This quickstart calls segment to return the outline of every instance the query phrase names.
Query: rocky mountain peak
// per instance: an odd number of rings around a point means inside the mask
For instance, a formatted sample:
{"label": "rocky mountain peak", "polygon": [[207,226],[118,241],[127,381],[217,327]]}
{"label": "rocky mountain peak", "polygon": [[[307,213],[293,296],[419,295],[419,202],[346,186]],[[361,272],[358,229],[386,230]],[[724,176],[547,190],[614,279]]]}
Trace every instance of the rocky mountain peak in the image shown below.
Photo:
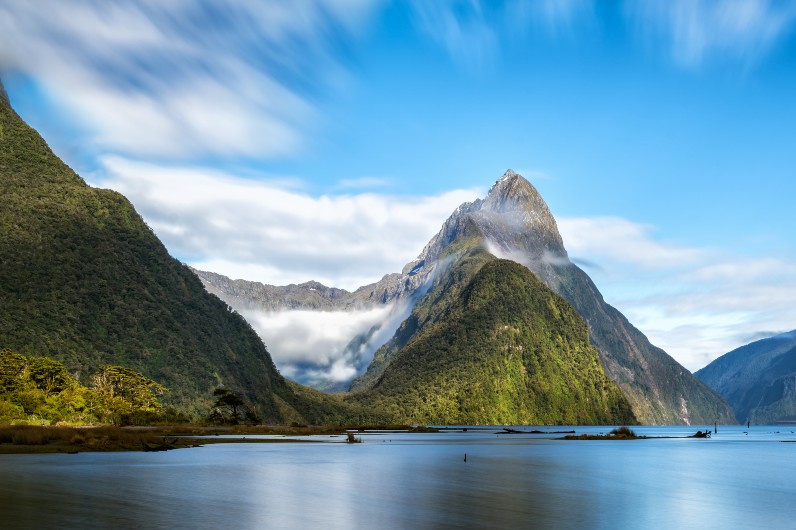
{"label": "rocky mountain peak", "polygon": [[525,178],[511,170],[507,170],[503,175],[491,188],[488,194],[478,206],[478,211],[474,215],[483,235],[491,242],[510,252],[519,250],[532,259],[553,256],[566,260],[566,252],[554,218],[547,205],[535,187]]}
{"label": "rocky mountain peak", "polygon": [[498,212],[509,212],[519,210],[539,210],[546,215],[550,215],[548,207],[534,186],[525,178],[509,169],[504,174],[490,189],[488,194],[483,202],[481,209]]}
{"label": "rocky mountain peak", "polygon": [[[509,257],[526,265],[534,261],[548,261],[553,260],[568,264],[568,258],[554,218],[547,205],[533,185],[519,174],[508,169],[494,184],[485,198],[460,205],[446,221],[440,231],[428,244],[415,261],[405,267],[403,274],[418,270],[417,263],[425,264],[424,271],[431,271],[431,266],[442,254],[445,248],[464,236],[477,232],[484,243],[502,257]],[[421,279],[425,274],[417,274]]]}

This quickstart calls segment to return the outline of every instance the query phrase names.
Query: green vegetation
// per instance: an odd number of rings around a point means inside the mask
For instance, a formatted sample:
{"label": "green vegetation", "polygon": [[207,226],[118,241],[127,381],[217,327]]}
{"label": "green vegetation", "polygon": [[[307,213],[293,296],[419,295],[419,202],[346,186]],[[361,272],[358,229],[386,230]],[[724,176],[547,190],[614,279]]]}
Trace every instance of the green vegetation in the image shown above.
{"label": "green vegetation", "polygon": [[616,437],[635,438],[637,434],[633,430],[626,426],[622,426],[614,429],[610,431],[610,434]]}
{"label": "green vegetation", "polygon": [[193,439],[174,438],[166,442],[163,436],[146,431],[122,429],[114,426],[109,426],[90,428],[60,427],[47,427],[23,425],[0,426],[0,453],[63,452],[73,453],[87,451],[93,452],[143,450],[159,450],[154,448],[165,448],[190,447],[196,443]]}
{"label": "green vegetation", "polygon": [[630,406],[616,385],[605,376],[596,351],[589,343],[586,325],[569,304],[546,287],[526,268],[514,262],[496,259],[483,250],[471,250],[454,265],[414,310],[409,320],[422,324],[393,358],[371,389],[349,395],[348,401],[371,405],[389,414],[395,421],[434,424],[595,424],[635,422]]}
{"label": "green vegetation", "polygon": [[[113,191],[92,188],[53,154],[42,138],[15,114],[6,99],[0,98],[0,287],[0,347],[12,348],[0,374],[3,395],[15,397],[0,400],[0,418],[41,417],[51,421],[122,422],[124,417],[153,418],[172,409],[198,420],[216,409],[218,422],[261,421],[270,423],[329,424],[408,422],[437,423],[614,423],[635,421],[623,395],[606,377],[588,338],[585,324],[565,301],[548,290],[527,270],[510,262],[496,261],[486,252],[470,251],[481,241],[478,227],[470,221],[445,252],[455,264],[416,307],[392,343],[377,353],[364,392],[345,397],[326,395],[285,380],[276,369],[264,344],[243,318],[206,290],[190,269],[172,257],[126,199]],[[676,391],[687,378],[670,371],[658,376]],[[620,365],[634,374],[658,370],[653,362],[640,367],[628,360]],[[646,397],[633,406],[661,401]],[[705,387],[706,404],[716,397]],[[689,397],[688,408],[702,405]],[[683,406],[673,391],[665,394]],[[621,336],[615,329],[600,336]]]}
{"label": "green vegetation", "polygon": [[0,423],[33,424],[92,424],[96,423],[113,424],[144,424],[168,421],[187,421],[172,409],[164,409],[156,397],[166,391],[164,387],[134,371],[123,367],[108,365],[103,367],[91,377],[91,386],[84,386],[75,378],[69,375],[62,363],[50,358],[26,357],[9,349],[2,349],[0,353]]}
{"label": "green vegetation", "polygon": [[213,393],[216,399],[208,419],[213,423],[228,424],[236,424],[242,423],[256,424],[261,422],[252,408],[241,398],[236,394],[224,388],[216,388]]}
{"label": "green vegetation", "polygon": [[[490,248],[490,242],[499,241],[501,246],[529,268],[549,287],[569,302],[588,324],[591,343],[596,347],[606,375],[618,385],[632,406],[634,414],[640,422],[652,424],[684,424],[720,422],[734,423],[733,413],[720,396],[698,380],[664,351],[656,347],[618,311],[607,303],[586,273],[569,261],[554,219],[540,195],[527,180],[512,172],[507,172],[484,199],[459,208],[446,222],[424,251],[424,262],[431,263],[438,258],[444,263],[445,257],[455,257],[463,249],[481,247]],[[391,341],[377,352],[367,372],[353,383],[352,390],[364,390],[373,386],[396,355],[413,337],[435,311],[434,303],[426,303],[427,312],[417,311],[400,328]],[[460,287],[450,283],[452,290]]]}

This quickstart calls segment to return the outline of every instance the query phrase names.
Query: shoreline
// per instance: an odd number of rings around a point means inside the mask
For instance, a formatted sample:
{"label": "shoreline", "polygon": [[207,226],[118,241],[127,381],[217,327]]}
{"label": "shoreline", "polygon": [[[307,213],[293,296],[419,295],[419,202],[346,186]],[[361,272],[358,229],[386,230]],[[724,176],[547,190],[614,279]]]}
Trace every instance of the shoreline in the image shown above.
{"label": "shoreline", "polygon": [[[334,443],[308,439],[304,440],[296,437],[325,435],[342,437],[340,443],[349,443],[345,437],[346,433],[372,431],[433,432],[431,428],[392,425],[340,426],[297,426],[293,425],[213,426],[189,425],[163,426],[56,426],[0,425],[0,454],[36,454],[55,453],[74,454],[82,452],[150,452],[199,447],[205,445],[223,443]],[[246,438],[258,435],[284,436],[289,438]]]}

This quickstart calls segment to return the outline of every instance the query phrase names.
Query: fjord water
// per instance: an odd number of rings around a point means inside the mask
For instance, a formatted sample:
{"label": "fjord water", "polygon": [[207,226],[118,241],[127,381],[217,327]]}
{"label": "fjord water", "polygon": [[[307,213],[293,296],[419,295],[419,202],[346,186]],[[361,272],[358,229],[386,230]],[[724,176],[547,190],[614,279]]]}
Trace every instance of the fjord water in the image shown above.
{"label": "fjord water", "polygon": [[[157,453],[99,453],[28,455],[0,455],[0,528],[604,528],[786,528],[796,523],[796,442],[795,426],[721,427],[712,439],[657,439],[618,441],[562,441],[553,434],[496,434],[501,428],[482,428],[434,433],[361,433],[362,444],[345,444],[342,437],[304,437],[320,443],[223,444]],[[686,436],[694,433],[698,427],[636,427],[636,433],[651,436]],[[572,427],[578,432],[607,433],[608,427]]]}

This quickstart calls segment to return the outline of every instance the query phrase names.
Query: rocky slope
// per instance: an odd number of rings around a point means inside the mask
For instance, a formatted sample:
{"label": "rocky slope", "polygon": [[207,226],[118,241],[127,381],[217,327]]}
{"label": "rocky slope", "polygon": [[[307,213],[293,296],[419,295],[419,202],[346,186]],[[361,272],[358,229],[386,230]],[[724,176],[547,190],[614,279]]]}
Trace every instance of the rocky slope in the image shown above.
{"label": "rocky slope", "polygon": [[765,424],[796,421],[796,330],[753,342],[723,355],[694,374],[724,397],[733,409],[738,421]]}

